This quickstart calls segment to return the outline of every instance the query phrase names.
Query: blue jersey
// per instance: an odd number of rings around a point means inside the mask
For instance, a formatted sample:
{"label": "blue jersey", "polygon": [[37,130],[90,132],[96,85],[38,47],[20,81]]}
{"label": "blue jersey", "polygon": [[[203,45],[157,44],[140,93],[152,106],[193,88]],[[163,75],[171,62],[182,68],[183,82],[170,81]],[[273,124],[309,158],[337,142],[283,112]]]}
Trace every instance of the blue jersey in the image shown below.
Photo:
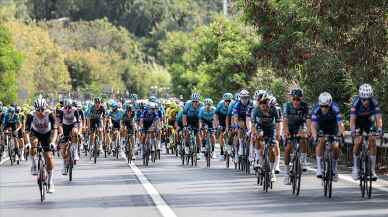
{"label": "blue jersey", "polygon": [[119,109],[115,110],[117,111],[111,111],[109,114],[109,116],[113,122],[121,122],[121,121],[123,118],[124,114],[123,110]]}
{"label": "blue jersey", "polygon": [[216,109],[213,105],[208,111],[206,108],[207,107],[202,107],[199,112],[199,118],[204,121],[211,122],[213,121],[214,116]]}
{"label": "blue jersey", "polygon": [[7,112],[7,114],[6,112],[4,116],[3,114],[3,118],[2,122],[3,126],[11,125],[15,125],[20,124],[20,122],[19,115],[15,113],[11,113]]}
{"label": "blue jersey", "polygon": [[189,118],[198,118],[199,116],[199,111],[202,106],[203,108],[203,104],[201,102],[200,105],[196,108],[194,108],[192,104],[192,101],[188,101],[185,106],[183,110],[183,115],[185,115]]}
{"label": "blue jersey", "polygon": [[362,118],[369,119],[370,116],[375,116],[373,115],[381,114],[381,110],[378,103],[377,99],[373,98],[367,100],[369,100],[369,106],[367,107],[363,106],[363,105],[360,98],[358,97],[356,97],[353,101],[351,109],[351,116],[359,118]]}
{"label": "blue jersey", "polygon": [[234,105],[232,113],[234,117],[235,116],[239,116],[238,117],[240,120],[242,119],[245,120],[246,117],[250,117],[252,109],[253,109],[253,105],[251,101],[247,101],[249,102],[245,105],[239,101]]}
{"label": "blue jersey", "polygon": [[153,122],[158,120],[159,118],[159,116],[157,112],[154,112],[150,109],[145,109],[142,113],[140,117],[143,121],[144,124],[149,125],[153,123]]}
{"label": "blue jersey", "polygon": [[233,100],[229,105],[228,107],[227,116],[231,117],[232,115],[233,117],[233,111],[234,105],[238,102]]}
{"label": "blue jersey", "polygon": [[333,102],[330,107],[328,112],[325,115],[322,111],[319,105],[315,106],[312,112],[312,119],[311,117],[312,122],[317,124],[320,130],[322,130],[328,132],[336,133],[338,129],[338,123],[342,122],[342,116],[340,112],[340,110],[337,104]]}
{"label": "blue jersey", "polygon": [[221,100],[217,105],[215,113],[220,116],[227,116],[228,112],[229,105],[225,105],[224,100]]}

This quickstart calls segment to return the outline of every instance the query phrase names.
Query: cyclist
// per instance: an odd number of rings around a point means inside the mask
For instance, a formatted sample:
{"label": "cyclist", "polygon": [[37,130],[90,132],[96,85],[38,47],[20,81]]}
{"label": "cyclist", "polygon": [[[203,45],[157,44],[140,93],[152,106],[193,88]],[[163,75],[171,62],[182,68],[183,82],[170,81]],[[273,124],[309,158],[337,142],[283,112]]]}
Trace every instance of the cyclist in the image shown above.
{"label": "cyclist", "polygon": [[274,144],[274,150],[275,154],[274,167],[275,174],[279,174],[280,172],[280,145],[279,145],[281,142],[281,133],[283,125],[282,109],[280,105],[279,105],[275,96],[271,95],[270,95],[269,99],[269,103],[270,107],[274,107],[276,111],[279,118],[279,125],[277,129],[276,127],[277,132],[276,137],[277,143]]}
{"label": "cyclist", "polygon": [[[303,101],[304,94],[302,89],[298,88],[295,88],[290,91],[290,101],[283,105],[283,117],[284,115],[283,124],[283,135],[287,138],[293,135],[296,136],[300,136],[302,139],[298,142],[300,142],[301,152],[301,159],[303,171],[307,171],[305,167],[307,159],[307,136],[309,133],[309,128],[311,124],[311,119],[309,111],[309,107],[307,103]],[[288,142],[285,149],[285,160],[286,170],[288,174],[289,168],[290,154],[292,150],[292,145]],[[285,176],[285,182],[289,185],[289,178]]]}
{"label": "cyclist", "polygon": [[36,162],[37,146],[39,142],[43,149],[44,153],[44,157],[47,164],[48,180],[48,193],[52,193],[55,192],[53,175],[54,161],[52,152],[52,148],[57,138],[57,127],[54,114],[49,110],[47,108],[47,103],[45,99],[40,96],[34,103],[35,110],[27,116],[26,126],[26,130],[27,138],[28,142],[32,144],[31,152],[32,162],[31,171],[32,175],[38,175],[37,167]]}
{"label": "cyclist", "polygon": [[[132,105],[128,102],[126,102],[124,108],[125,106],[125,112],[123,116],[122,121],[124,126],[123,133],[124,138],[131,133],[133,133],[135,137],[137,128],[135,120],[135,113]],[[132,147],[133,155],[132,153],[133,159],[135,159],[135,155],[133,154],[137,151],[135,149],[136,147],[137,149],[136,144],[131,144],[133,148]]]}
{"label": "cyclist", "polygon": [[[204,101],[205,106],[201,107],[198,114],[199,118],[199,129],[204,130],[204,127],[207,126],[209,130],[208,133],[211,133],[211,142],[212,152],[214,151],[215,137],[213,130],[214,115],[216,109],[213,105],[213,103],[212,99],[208,98],[207,97]],[[205,140],[204,133],[202,130],[201,135],[202,147],[202,151],[204,154],[205,150]]]}
{"label": "cyclist", "polygon": [[[92,140],[94,144],[100,146],[98,147],[99,153],[103,153],[102,143],[101,141],[104,141],[103,132],[103,128],[104,124],[103,121],[106,114],[106,111],[102,104],[102,100],[98,97],[97,96],[94,100],[94,105],[91,106],[88,112],[90,117],[89,122],[89,129],[91,130],[92,134]],[[96,130],[100,137],[100,143],[101,144],[95,144],[96,140]]]}
{"label": "cyclist", "polygon": [[[351,109],[350,122],[350,126],[352,134],[355,138],[353,150],[353,163],[352,176],[355,180],[359,179],[359,164],[358,166],[360,146],[362,142],[362,138],[360,134],[356,136],[356,130],[359,130],[361,134],[362,132],[369,133],[373,129],[377,128],[377,132],[382,136],[383,134],[382,125],[383,127],[381,111],[377,99],[373,95],[373,90],[370,84],[364,84],[360,86],[358,96],[354,98]],[[369,158],[371,162],[371,168],[372,176],[373,180],[377,180],[377,176],[375,171],[376,161],[376,154],[377,150],[376,145],[376,138],[373,136],[369,136],[368,148],[369,152]]]}
{"label": "cyclist", "polygon": [[[177,113],[175,121],[175,126],[178,137],[177,135],[177,144],[180,144],[181,140],[181,137],[179,136],[182,131],[184,127],[183,122],[183,111],[182,109]],[[180,108],[184,107],[185,106],[180,106]]]}
{"label": "cyclist", "polygon": [[[144,147],[148,142],[147,140],[146,142],[146,136],[149,132],[150,127],[153,130],[157,131],[160,121],[159,123],[158,105],[155,103],[148,103],[148,104],[141,115],[140,120],[141,132],[141,156],[143,156],[144,150],[143,146]],[[152,139],[156,139],[156,136],[155,138]]]}
{"label": "cyclist", "polygon": [[[324,92],[319,95],[318,101],[318,105],[316,105],[312,111],[312,115],[311,120],[312,120],[311,129],[312,137],[315,141],[319,141],[316,147],[316,152],[317,170],[316,175],[318,178],[322,178],[322,159],[325,147],[325,141],[323,137],[318,140],[318,136],[320,132],[326,135],[331,135],[338,136],[343,135],[344,127],[342,119],[342,115],[338,106],[334,101],[333,103],[332,97],[329,92]],[[333,161],[333,181],[338,181],[337,166],[336,168],[338,157],[339,157],[340,149],[338,142],[333,143],[333,154],[334,152]]]}
{"label": "cyclist", "polygon": [[7,111],[3,117],[2,121],[3,131],[8,132],[6,131],[10,131],[12,134],[12,139],[14,140],[15,148],[15,155],[16,153],[15,160],[18,162],[21,158],[21,154],[22,147],[18,146],[23,144],[19,144],[19,132],[23,125],[22,124],[20,119],[19,114],[16,113],[15,106],[10,106]]}
{"label": "cyclist", "polygon": [[245,131],[249,132],[251,128],[251,124],[250,115],[253,108],[253,104],[250,99],[250,95],[248,91],[244,89],[240,91],[239,95],[240,99],[234,104],[232,115],[233,115],[232,127],[237,128],[238,128],[238,144],[237,149],[239,154],[235,156],[237,160],[239,156],[243,155],[243,146],[244,140],[243,142],[244,135],[246,132]]}
{"label": "cyclist", "polygon": [[18,131],[18,137],[17,135],[19,142],[19,146],[21,151],[20,156],[21,154],[20,159],[22,161],[26,160],[25,159],[24,155],[25,143],[24,136],[25,138],[25,125],[26,117],[25,113],[20,106],[16,106],[15,111],[15,112],[19,117],[21,125],[21,127]]}
{"label": "cyclist", "polygon": [[216,128],[220,128],[221,130],[219,141],[220,141],[221,151],[220,155],[224,155],[224,149],[225,139],[224,141],[225,131],[227,126],[227,122],[228,108],[230,104],[233,99],[233,94],[229,93],[225,93],[223,96],[223,99],[218,103],[216,108],[215,115],[214,119],[215,119]]}
{"label": "cyclist", "polygon": [[63,102],[63,108],[59,112],[59,124],[63,130],[63,137],[60,143],[61,148],[61,152],[63,159],[63,164],[62,175],[67,175],[67,169],[69,162],[69,154],[68,149],[69,142],[71,142],[70,147],[74,152],[74,161],[78,161],[79,159],[77,144],[78,146],[77,141],[80,124],[80,118],[77,108],[73,107],[73,103],[71,99],[65,99]]}
{"label": "cyclist", "polygon": [[[112,109],[108,116],[109,127],[110,126],[112,126],[113,134],[113,141],[117,141],[118,139],[120,147],[122,142],[120,137],[121,125],[122,120],[124,115],[124,112],[120,109],[118,104],[115,102],[113,102],[111,106]],[[119,154],[120,158],[125,159],[125,155],[121,146],[120,149]]]}
{"label": "cyclist", "polygon": [[[183,110],[183,124],[185,128],[189,127],[194,130],[194,132],[196,136],[196,143],[198,147],[198,152],[200,149],[200,138],[198,133],[199,125],[199,111],[202,106],[203,108],[203,104],[200,101],[200,94],[198,93],[192,93],[191,100],[187,101]],[[189,135],[186,131],[185,134],[185,141],[189,141]],[[199,155],[196,156],[199,158]],[[188,144],[188,143],[189,142],[185,143]]]}
{"label": "cyclist", "polygon": [[[280,119],[279,114],[274,105],[270,103],[271,95],[265,92],[263,92],[261,96],[259,93],[256,96],[256,106],[253,110],[251,115],[252,125],[252,130],[254,137],[258,140],[259,158],[259,165],[255,160],[256,166],[254,167],[258,167],[263,164],[264,157],[263,156],[264,146],[263,142],[268,142],[273,147],[270,151],[270,165],[272,176],[271,181],[274,182],[276,181],[274,162],[275,161],[276,145],[278,145],[276,138],[280,138]],[[264,141],[265,138],[268,141]]]}

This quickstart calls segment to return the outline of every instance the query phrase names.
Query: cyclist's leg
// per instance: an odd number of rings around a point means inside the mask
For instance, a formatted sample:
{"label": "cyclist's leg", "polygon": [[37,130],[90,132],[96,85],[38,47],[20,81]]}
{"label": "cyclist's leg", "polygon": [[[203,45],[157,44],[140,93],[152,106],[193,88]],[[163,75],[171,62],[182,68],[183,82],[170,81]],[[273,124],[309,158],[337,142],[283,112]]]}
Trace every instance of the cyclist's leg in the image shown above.
{"label": "cyclist's leg", "polygon": [[324,138],[320,138],[316,147],[316,152],[317,170],[316,175],[318,178],[322,178],[322,162],[324,150],[325,141]]}
{"label": "cyclist's leg", "polygon": [[376,140],[375,136],[369,136],[368,141],[368,154],[370,161],[371,165],[371,171],[373,179],[377,179],[377,175],[375,170],[376,166],[376,155],[377,153]]}
{"label": "cyclist's leg", "polygon": [[78,147],[79,143],[78,145],[79,128],[77,126],[73,126],[71,133],[71,142],[72,148],[74,151],[74,160],[78,161],[79,159]]}
{"label": "cyclist's leg", "polygon": [[46,162],[47,167],[48,179],[48,192],[51,193],[55,192],[54,185],[53,171],[54,167],[54,160],[52,151],[50,146],[51,132],[50,132],[46,134],[40,134],[38,137],[38,138],[42,145],[44,153],[44,157]]}
{"label": "cyclist's leg", "polygon": [[38,174],[37,167],[37,151],[38,139],[34,134],[32,131],[30,135],[29,132],[26,136],[28,141],[31,145],[30,153],[31,159],[31,171],[32,175],[36,175]]}

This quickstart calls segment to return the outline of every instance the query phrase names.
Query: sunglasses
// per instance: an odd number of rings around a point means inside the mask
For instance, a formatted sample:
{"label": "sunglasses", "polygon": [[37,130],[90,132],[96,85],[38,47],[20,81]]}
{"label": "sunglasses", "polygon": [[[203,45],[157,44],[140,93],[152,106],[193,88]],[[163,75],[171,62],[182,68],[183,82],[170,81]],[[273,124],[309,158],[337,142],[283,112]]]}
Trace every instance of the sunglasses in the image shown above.
{"label": "sunglasses", "polygon": [[294,100],[292,101],[301,101],[301,99],[296,97],[292,99]]}
{"label": "sunglasses", "polygon": [[324,108],[329,108],[329,106],[327,105],[322,105],[319,107]]}
{"label": "sunglasses", "polygon": [[198,103],[200,101],[191,101],[194,103]]}
{"label": "sunglasses", "polygon": [[41,112],[41,113],[45,111],[45,109],[43,108],[39,108],[35,111],[40,112]]}
{"label": "sunglasses", "polygon": [[363,102],[369,101],[369,99],[361,99],[362,103]]}
{"label": "sunglasses", "polygon": [[225,100],[226,103],[230,103],[232,101],[230,100]]}
{"label": "sunglasses", "polygon": [[267,101],[260,101],[259,104],[264,105],[262,104],[267,104]]}

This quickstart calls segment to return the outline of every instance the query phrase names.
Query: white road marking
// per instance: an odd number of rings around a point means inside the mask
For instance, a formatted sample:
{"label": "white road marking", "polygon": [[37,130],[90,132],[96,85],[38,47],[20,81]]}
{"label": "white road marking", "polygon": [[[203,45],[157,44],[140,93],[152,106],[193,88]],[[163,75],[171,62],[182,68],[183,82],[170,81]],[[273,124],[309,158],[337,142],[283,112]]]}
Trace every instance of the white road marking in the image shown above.
{"label": "white road marking", "polygon": [[[339,174],[338,177],[338,178],[343,180],[349,182],[357,184],[359,184],[359,181],[355,181],[351,176],[347,175],[343,175]],[[375,181],[372,186],[372,187],[385,192],[388,192],[388,188],[382,186],[378,184],[377,185]],[[315,172],[318,171],[314,168],[310,167],[306,167],[307,169],[307,170]]]}
{"label": "white road marking", "polygon": [[0,166],[1,165],[10,159],[9,158],[9,157],[5,158],[0,162]]}
{"label": "white road marking", "polygon": [[134,164],[133,163],[129,165],[147,192],[151,197],[157,208],[163,217],[177,217],[175,213],[173,211],[167,204],[156,189],[154,187],[143,174],[139,168]]}

